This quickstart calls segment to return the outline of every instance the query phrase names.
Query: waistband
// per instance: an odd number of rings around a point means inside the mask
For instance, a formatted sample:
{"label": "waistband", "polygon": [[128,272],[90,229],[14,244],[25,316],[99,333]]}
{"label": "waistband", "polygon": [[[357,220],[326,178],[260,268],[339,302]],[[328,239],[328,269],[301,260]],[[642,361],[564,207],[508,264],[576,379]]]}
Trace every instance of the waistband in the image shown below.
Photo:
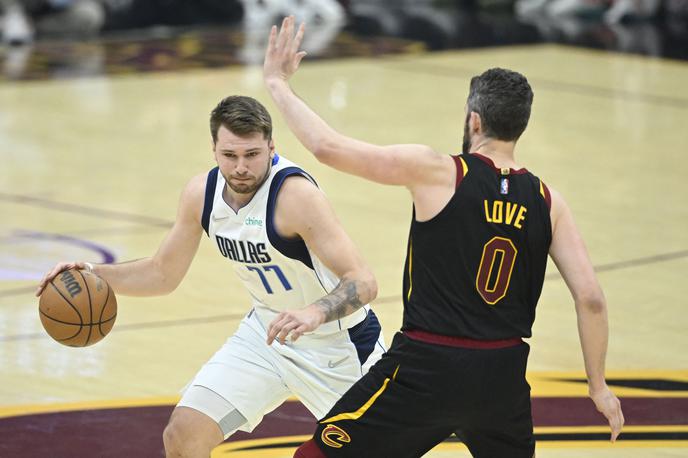
{"label": "waistband", "polygon": [[524,341],[520,338],[513,338],[494,340],[479,340],[470,338],[441,335],[419,330],[406,330],[402,333],[413,340],[434,344],[454,347],[474,349],[498,349],[512,347],[520,344]]}

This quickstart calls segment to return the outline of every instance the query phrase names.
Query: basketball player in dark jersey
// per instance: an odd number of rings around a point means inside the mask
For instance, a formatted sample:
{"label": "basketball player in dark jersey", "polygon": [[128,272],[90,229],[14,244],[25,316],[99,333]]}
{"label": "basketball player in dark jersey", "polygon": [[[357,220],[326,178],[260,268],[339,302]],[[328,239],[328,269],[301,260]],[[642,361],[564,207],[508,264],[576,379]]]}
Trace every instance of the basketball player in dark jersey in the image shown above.
{"label": "basketball player in dark jersey", "polygon": [[[529,347],[521,338],[530,337],[536,306],[542,289],[548,253],[552,257],[570,290],[575,303],[590,396],[611,427],[611,441],[616,439],[624,423],[619,401],[606,385],[604,373],[608,334],[607,307],[585,247],[569,209],[560,195],[515,161],[513,148],[529,121],[533,93],[525,77],[513,71],[493,68],[472,79],[467,103],[463,151],[459,156],[445,156],[423,145],[376,146],[338,134],[293,93],[287,82],[306,53],[297,51],[304,33],[303,24],[294,35],[294,18],[286,18],[278,35],[276,28],[271,31],[264,67],[264,78],[270,94],[295,135],[322,162],[342,171],[380,183],[406,186],[412,194],[414,210],[407,250],[403,292],[404,308],[403,325],[388,351],[366,376],[356,383],[318,424],[316,435],[297,450],[295,457],[418,457],[455,432],[476,458],[530,458],[535,454],[529,388],[525,375]],[[291,329],[287,322],[275,322],[271,331],[284,339]]]}

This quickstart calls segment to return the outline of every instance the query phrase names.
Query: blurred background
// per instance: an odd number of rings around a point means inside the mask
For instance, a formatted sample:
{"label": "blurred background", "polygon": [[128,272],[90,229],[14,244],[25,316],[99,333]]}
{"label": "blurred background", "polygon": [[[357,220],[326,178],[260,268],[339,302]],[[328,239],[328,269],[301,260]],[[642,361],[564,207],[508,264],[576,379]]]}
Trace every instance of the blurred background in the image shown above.
{"label": "blurred background", "polygon": [[[465,117],[463,110],[471,77],[497,65],[525,73],[536,93],[530,125],[517,145],[517,159],[565,196],[578,222],[609,303],[611,334],[607,361],[608,381],[623,402],[627,425],[618,443],[608,443],[608,428],[588,398],[573,305],[567,286],[550,262],[534,328],[528,369],[539,458],[685,458],[688,447],[688,198],[684,165],[688,148],[688,0],[58,0],[0,0],[0,458],[162,457],[161,433],[184,385],[233,332],[249,308],[250,299],[212,242],[205,241],[181,286],[169,296],[146,298],[120,296],[117,323],[105,340],[87,348],[69,348],[51,340],[40,325],[34,293],[37,282],[58,261],[120,262],[152,255],[173,222],[180,191],[190,177],[214,167],[207,115],[221,98],[232,93],[256,97],[272,112],[277,151],[310,171],[328,195],[342,223],[376,273],[381,290],[373,305],[389,342],[401,323],[401,282],[412,204],[406,189],[381,186],[337,172],[317,162],[293,137],[263,87],[261,66],[269,28],[289,13],[308,24],[303,48],[309,53],[293,81],[294,90],[338,130],[373,143],[424,143],[443,153],[458,154]],[[295,398],[268,415],[253,434],[237,434],[215,451],[212,457],[285,458],[313,431],[314,419]],[[461,444],[451,437],[428,455],[433,458],[469,456]]]}
{"label": "blurred background", "polygon": [[[681,59],[688,57],[688,0],[265,0],[0,0],[1,79],[30,79],[135,72],[261,62],[265,27],[289,12],[307,23],[314,32],[307,36],[306,48],[311,56],[337,57],[402,51],[405,39],[426,50],[440,50],[514,44],[555,43]],[[355,42],[375,37],[373,44],[364,49]]]}

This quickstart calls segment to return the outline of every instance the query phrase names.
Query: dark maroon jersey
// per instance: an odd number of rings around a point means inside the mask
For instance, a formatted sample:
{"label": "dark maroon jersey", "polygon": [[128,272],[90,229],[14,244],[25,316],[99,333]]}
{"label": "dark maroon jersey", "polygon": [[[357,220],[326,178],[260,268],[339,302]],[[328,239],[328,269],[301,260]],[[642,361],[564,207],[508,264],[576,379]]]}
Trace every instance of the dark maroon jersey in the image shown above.
{"label": "dark maroon jersey", "polygon": [[542,289],[551,239],[550,196],[548,189],[540,179],[525,169],[500,169],[487,157],[475,153],[453,156],[457,169],[457,180],[455,194],[443,209],[429,221],[419,222],[413,217],[407,251],[404,279],[404,313],[402,330],[420,330],[442,335],[488,340],[530,336],[537,303]]}

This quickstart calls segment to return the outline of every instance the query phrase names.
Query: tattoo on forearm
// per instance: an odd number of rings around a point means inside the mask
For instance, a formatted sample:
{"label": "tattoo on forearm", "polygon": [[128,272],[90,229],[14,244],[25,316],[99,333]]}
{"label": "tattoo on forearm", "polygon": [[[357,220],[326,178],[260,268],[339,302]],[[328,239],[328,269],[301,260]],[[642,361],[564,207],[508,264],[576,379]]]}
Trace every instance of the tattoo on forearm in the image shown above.
{"label": "tattoo on forearm", "polygon": [[352,313],[364,305],[361,301],[359,296],[358,287],[355,281],[351,280],[341,280],[335,289],[327,295],[315,302],[324,312],[326,317],[326,322],[332,321],[343,317]]}

